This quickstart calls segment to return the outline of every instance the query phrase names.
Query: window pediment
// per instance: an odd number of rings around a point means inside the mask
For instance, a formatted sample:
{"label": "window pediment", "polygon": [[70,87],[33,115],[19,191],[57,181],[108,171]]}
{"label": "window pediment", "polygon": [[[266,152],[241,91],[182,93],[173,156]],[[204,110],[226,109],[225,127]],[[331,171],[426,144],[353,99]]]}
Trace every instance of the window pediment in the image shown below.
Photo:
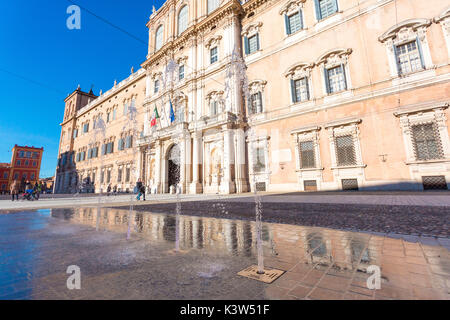
{"label": "window pediment", "polygon": [[285,73],[285,77],[293,79],[298,79],[306,77],[309,77],[312,69],[314,67],[314,63],[297,63],[289,68]]}
{"label": "window pediment", "polygon": [[283,5],[279,12],[280,15],[286,14],[289,15],[296,12],[301,8],[303,8],[304,4],[307,1],[305,0],[292,0]]}
{"label": "window pediment", "polygon": [[412,40],[419,36],[422,41],[424,39],[427,27],[431,25],[431,19],[411,19],[402,22],[392,27],[379,37],[379,41],[383,43],[388,42],[392,43],[397,44]]}
{"label": "window pediment", "polygon": [[257,22],[246,26],[243,30],[242,32],[242,36],[246,36],[249,37],[254,35],[258,33],[260,29],[263,24],[262,22]]}
{"label": "window pediment", "polygon": [[209,49],[219,45],[220,41],[222,38],[222,36],[218,35],[220,36],[216,36],[211,38],[207,41],[205,46]]}
{"label": "window pediment", "polygon": [[250,94],[253,94],[259,92],[263,92],[266,84],[267,84],[267,81],[263,80],[255,80],[251,82],[250,81],[248,88],[249,86],[249,90]]}
{"label": "window pediment", "polygon": [[319,65],[323,64],[327,68],[331,68],[342,64],[346,64],[348,60],[349,55],[354,51],[350,48],[346,49],[342,48],[339,49],[335,49],[328,51],[324,54],[318,59],[316,64]]}
{"label": "window pediment", "polygon": [[221,100],[221,99],[223,95],[224,91],[210,91],[206,96],[207,100],[217,101]]}

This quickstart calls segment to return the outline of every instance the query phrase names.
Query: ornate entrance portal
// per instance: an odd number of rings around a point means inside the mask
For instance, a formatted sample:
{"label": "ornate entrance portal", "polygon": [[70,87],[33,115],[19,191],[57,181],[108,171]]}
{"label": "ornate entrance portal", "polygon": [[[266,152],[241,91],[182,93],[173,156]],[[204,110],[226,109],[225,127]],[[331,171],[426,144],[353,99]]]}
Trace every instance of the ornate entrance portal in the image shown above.
{"label": "ornate entrance portal", "polygon": [[179,145],[176,145],[172,146],[169,152],[168,161],[168,181],[169,191],[171,186],[173,186],[176,188],[177,185],[180,181],[180,150],[178,146]]}

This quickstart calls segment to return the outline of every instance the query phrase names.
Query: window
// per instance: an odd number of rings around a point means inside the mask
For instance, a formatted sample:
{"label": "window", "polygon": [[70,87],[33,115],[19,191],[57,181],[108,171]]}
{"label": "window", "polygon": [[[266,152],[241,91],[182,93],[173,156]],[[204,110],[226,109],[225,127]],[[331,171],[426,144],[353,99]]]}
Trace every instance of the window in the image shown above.
{"label": "window", "polygon": [[317,20],[321,20],[326,18],[337,12],[338,10],[337,0],[315,0],[315,4]]}
{"label": "window", "polygon": [[156,32],[155,43],[155,50],[159,50],[162,46],[163,42],[163,25],[159,26]]}
{"label": "window", "polygon": [[325,69],[325,78],[327,93],[329,94],[338,92],[346,90],[347,88],[345,72],[345,69],[343,65],[341,65],[336,67],[328,69]]}
{"label": "window", "polygon": [[355,165],[357,162],[355,150],[354,143],[352,135],[346,135],[344,136],[336,137],[335,139],[336,147],[337,165],[342,166]]}
{"label": "window", "polygon": [[102,170],[100,176],[100,183],[104,183],[104,170]]}
{"label": "window", "polygon": [[250,114],[254,114],[263,112],[262,107],[262,96],[261,92],[256,92],[258,93],[255,93],[250,96],[249,107],[249,112]]}
{"label": "window", "polygon": [[29,152],[26,152],[26,156],[27,158],[31,158],[31,152],[27,151]]}
{"label": "window", "polygon": [[295,103],[306,101],[310,99],[309,90],[309,82],[307,77],[306,77],[299,79],[295,80],[291,79],[291,84],[292,102]]}
{"label": "window", "polygon": [[6,172],[4,172],[3,177],[3,179],[8,179],[8,173]]}
{"label": "window", "polygon": [[188,23],[188,8],[189,7],[185,6],[180,10],[178,17],[178,35],[179,35],[187,29]]}
{"label": "window", "polygon": [[179,79],[180,81],[184,79],[185,74],[184,71],[185,73],[184,69],[185,71],[184,65],[181,65],[179,68]]}
{"label": "window", "polygon": [[124,103],[123,111],[123,115],[127,115],[128,111],[128,107],[129,109],[128,104],[129,103]]}
{"label": "window", "polygon": [[20,151],[19,153],[19,157],[23,158],[24,156],[24,151]]}
{"label": "window", "polygon": [[155,80],[154,83],[154,92],[155,94],[158,93],[159,89],[159,80]]}
{"label": "window", "polygon": [[34,180],[35,179],[35,175],[33,172],[30,177],[31,180]]}
{"label": "window", "polygon": [[130,173],[130,168],[126,168],[126,182],[129,182],[130,180],[130,175],[131,171]]}
{"label": "window", "polygon": [[299,143],[300,159],[300,166],[302,169],[305,168],[315,168],[316,166],[314,147],[314,145],[313,141],[305,141]]}
{"label": "window", "polygon": [[110,117],[111,113],[109,112],[107,112],[106,117],[106,122],[109,123],[110,121]]}
{"label": "window", "polygon": [[86,133],[89,131],[89,123],[85,123],[83,126],[83,132]]}
{"label": "window", "polygon": [[252,36],[247,38],[246,36],[244,39],[245,51],[246,55],[251,54],[259,50],[260,48],[259,38],[259,34],[256,34]]}
{"label": "window", "polygon": [[37,166],[37,162],[35,161],[33,161],[33,166],[36,167]]}
{"label": "window", "polygon": [[288,16],[286,13],[285,18],[286,33],[289,35],[295,33],[300,30],[303,29],[303,20],[302,13],[299,9],[299,11],[295,13]]}
{"label": "window", "polygon": [[27,159],[25,162],[25,166],[28,166],[29,165],[29,161]]}
{"label": "window", "polygon": [[36,152],[33,153],[33,158],[37,159],[38,157],[38,153]]}
{"label": "window", "polygon": [[21,165],[21,161],[19,160],[17,160],[16,163],[16,165],[20,166]]}
{"label": "window", "polygon": [[107,174],[106,179],[107,181],[105,182],[110,183],[111,181],[111,171],[109,170],[107,170]]}
{"label": "window", "polygon": [[212,64],[218,61],[218,49],[219,48],[215,47],[210,50],[210,63]]}
{"label": "window", "polygon": [[128,148],[132,148],[133,143],[132,138],[132,136],[127,136],[126,140],[126,144],[125,147]]}
{"label": "window", "polygon": [[218,102],[216,101],[211,101],[210,104],[210,116],[213,116],[218,114]]}
{"label": "window", "polygon": [[412,41],[395,47],[396,59],[398,69],[400,74],[406,74],[418,71],[424,69],[422,61],[422,56],[420,51],[420,45],[418,41]]}
{"label": "window", "polygon": [[442,159],[443,155],[441,143],[438,133],[435,127],[431,122],[427,124],[413,125],[412,128],[412,135],[414,151],[417,160],[425,160]]}
{"label": "window", "polygon": [[122,182],[122,171],[123,171],[121,167],[119,168],[118,169],[118,176],[117,180],[118,182]]}
{"label": "window", "polygon": [[14,174],[14,179],[17,180],[19,176],[19,174],[17,173]]}
{"label": "window", "polygon": [[219,7],[219,0],[208,0],[207,5],[207,10],[208,14],[209,14],[213,11]]}
{"label": "window", "polygon": [[114,107],[113,112],[112,120],[115,120],[116,118],[116,107],[115,109]]}
{"label": "window", "polygon": [[122,137],[120,140],[119,138],[118,145],[118,150],[120,151],[124,150],[124,140]]}
{"label": "window", "polygon": [[256,149],[255,147],[255,152],[254,169],[253,167],[254,172],[264,172],[266,168],[265,161],[265,155],[264,148],[262,147],[257,147]]}
{"label": "window", "polygon": [[73,137],[74,139],[78,137],[78,129],[74,129],[73,133]]}

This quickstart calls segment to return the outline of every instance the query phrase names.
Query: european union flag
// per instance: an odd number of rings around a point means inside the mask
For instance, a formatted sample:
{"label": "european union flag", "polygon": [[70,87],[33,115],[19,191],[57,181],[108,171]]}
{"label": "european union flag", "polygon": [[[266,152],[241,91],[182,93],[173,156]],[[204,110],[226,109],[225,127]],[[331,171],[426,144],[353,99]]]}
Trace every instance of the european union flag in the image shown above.
{"label": "european union flag", "polygon": [[172,124],[175,120],[175,114],[173,108],[173,106],[171,100],[169,101],[170,103],[170,120]]}

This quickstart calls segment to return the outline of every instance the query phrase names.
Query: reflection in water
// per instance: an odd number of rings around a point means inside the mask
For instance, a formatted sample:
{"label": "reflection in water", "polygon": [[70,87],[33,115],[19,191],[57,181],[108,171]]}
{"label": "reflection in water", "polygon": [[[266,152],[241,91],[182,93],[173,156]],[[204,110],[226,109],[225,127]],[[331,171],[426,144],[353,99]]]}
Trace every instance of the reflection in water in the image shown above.
{"label": "reflection in water", "polygon": [[[126,233],[130,230],[133,236],[145,237],[154,241],[172,242],[174,246],[182,250],[197,249],[213,250],[219,252],[233,255],[251,257],[256,256],[257,237],[255,222],[237,220],[221,219],[203,217],[179,216],[138,212],[133,212],[129,219],[129,210],[123,210],[103,207],[100,222],[97,215],[93,213],[91,208],[80,208],[78,209],[53,209],[52,215],[95,227],[98,223],[101,229]],[[377,262],[378,248],[375,243],[371,246],[366,237],[354,233],[325,229],[288,225],[264,224],[262,230],[262,237],[265,257],[274,257],[286,261],[303,259],[306,264],[327,266],[332,264],[342,270],[357,270],[365,272],[367,266]]]}

